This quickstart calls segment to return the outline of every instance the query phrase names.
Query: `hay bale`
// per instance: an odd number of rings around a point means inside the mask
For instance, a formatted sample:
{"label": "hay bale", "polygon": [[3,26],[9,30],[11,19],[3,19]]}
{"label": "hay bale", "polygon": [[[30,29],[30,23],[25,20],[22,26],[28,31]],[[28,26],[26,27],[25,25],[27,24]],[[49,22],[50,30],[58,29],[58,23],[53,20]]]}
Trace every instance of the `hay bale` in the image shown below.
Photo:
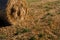
{"label": "hay bale", "polygon": [[24,18],[27,12],[27,5],[26,0],[9,0],[7,4],[6,11],[8,20],[7,18],[7,22],[8,21],[12,24],[14,25],[18,23],[20,21],[24,20]]}

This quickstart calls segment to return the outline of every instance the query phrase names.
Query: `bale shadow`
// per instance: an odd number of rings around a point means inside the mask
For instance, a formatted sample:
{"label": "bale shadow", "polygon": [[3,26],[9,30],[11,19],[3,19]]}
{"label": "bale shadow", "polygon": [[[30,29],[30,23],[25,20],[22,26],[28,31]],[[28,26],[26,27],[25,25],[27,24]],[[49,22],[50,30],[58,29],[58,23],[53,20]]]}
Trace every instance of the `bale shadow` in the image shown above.
{"label": "bale shadow", "polygon": [[[6,13],[1,13],[0,11],[0,29],[2,27],[11,26],[11,25],[7,20],[3,18],[3,16],[6,17],[4,16],[5,14]],[[0,0],[0,10],[4,10],[5,11],[7,4],[8,0]],[[3,14],[4,14],[4,15],[3,15]]]}
{"label": "bale shadow", "polygon": [[11,26],[11,24],[6,20],[0,18],[0,29],[2,27]]}

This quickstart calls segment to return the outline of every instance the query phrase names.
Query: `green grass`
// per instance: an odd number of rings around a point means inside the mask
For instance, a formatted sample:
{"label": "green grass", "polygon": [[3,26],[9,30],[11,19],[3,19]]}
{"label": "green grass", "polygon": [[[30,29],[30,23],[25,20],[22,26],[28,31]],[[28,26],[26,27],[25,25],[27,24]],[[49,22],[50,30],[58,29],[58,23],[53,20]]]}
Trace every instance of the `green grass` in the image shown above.
{"label": "green grass", "polygon": [[41,0],[39,0],[27,0],[28,3],[37,2]]}
{"label": "green grass", "polygon": [[30,32],[30,29],[26,28],[22,28],[22,29],[17,28],[16,33],[14,35],[22,34],[23,33]]}
{"label": "green grass", "polygon": [[29,39],[30,40],[36,40],[36,38],[34,36]]}
{"label": "green grass", "polygon": [[6,35],[4,34],[0,34],[0,40],[2,39],[6,39]]}

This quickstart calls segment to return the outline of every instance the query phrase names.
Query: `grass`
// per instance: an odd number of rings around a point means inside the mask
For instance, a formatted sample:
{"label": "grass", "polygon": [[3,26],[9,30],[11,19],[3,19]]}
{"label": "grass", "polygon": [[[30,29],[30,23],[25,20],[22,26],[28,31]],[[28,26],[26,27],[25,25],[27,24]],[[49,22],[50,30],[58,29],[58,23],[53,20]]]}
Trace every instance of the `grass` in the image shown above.
{"label": "grass", "polygon": [[30,40],[36,40],[34,36],[29,39]]}
{"label": "grass", "polygon": [[39,0],[27,0],[28,3],[37,2],[41,0]]}
{"label": "grass", "polygon": [[27,28],[23,28],[21,29],[17,28],[16,33],[13,35],[18,35],[24,33],[29,32],[31,31]]}
{"label": "grass", "polygon": [[41,33],[37,35],[39,36],[37,37],[41,38],[45,35]]}
{"label": "grass", "polygon": [[6,35],[4,34],[0,34],[0,40],[5,39],[6,39]]}
{"label": "grass", "polygon": [[[26,19],[23,22],[21,22],[21,26],[17,26],[18,28],[15,28],[15,26],[13,26],[13,28],[12,27],[5,27],[5,28],[2,28],[0,30],[2,29],[2,31],[1,32],[4,31],[4,29],[6,29],[6,32],[5,33],[9,34],[7,38],[11,39],[10,38],[16,39],[17,38],[17,40],[24,39],[24,40],[37,40],[38,39],[38,40],[56,40],[57,39],[57,40],[60,40],[60,15],[59,14],[60,14],[60,0],[54,1],[51,0],[52,2],[48,2],[46,1],[46,3],[44,2],[45,0],[27,0],[29,7],[28,7],[29,8],[29,13],[25,15],[27,15]],[[5,39],[6,38],[6,35],[5,34],[2,34],[0,36],[1,39]],[[55,36],[52,35],[56,35],[57,37],[56,39]],[[9,30],[11,30],[11,32],[8,32]],[[13,37],[10,36],[15,35]],[[48,31],[46,32],[46,30]],[[36,37],[36,35],[38,36]],[[41,2],[43,2],[41,3]],[[55,9],[53,10],[53,9]],[[11,35],[9,36],[9,35]],[[35,35],[33,36],[33,35]],[[37,3],[37,4],[36,3]],[[58,14],[58,15],[57,15]],[[59,16],[58,15],[59,15]],[[58,17],[57,16],[58,16]],[[21,36],[22,35],[22,36]]]}

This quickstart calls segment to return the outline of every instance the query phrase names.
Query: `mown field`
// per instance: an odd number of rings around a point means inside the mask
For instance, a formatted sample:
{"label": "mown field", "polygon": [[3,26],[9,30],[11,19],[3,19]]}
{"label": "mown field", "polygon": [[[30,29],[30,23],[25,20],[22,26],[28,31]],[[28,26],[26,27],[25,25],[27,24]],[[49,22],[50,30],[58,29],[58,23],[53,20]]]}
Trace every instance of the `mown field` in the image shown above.
{"label": "mown field", "polygon": [[24,21],[19,24],[21,25],[16,25],[8,26],[0,28],[0,40],[60,40],[60,0],[27,0],[28,4],[28,14],[26,16]]}

